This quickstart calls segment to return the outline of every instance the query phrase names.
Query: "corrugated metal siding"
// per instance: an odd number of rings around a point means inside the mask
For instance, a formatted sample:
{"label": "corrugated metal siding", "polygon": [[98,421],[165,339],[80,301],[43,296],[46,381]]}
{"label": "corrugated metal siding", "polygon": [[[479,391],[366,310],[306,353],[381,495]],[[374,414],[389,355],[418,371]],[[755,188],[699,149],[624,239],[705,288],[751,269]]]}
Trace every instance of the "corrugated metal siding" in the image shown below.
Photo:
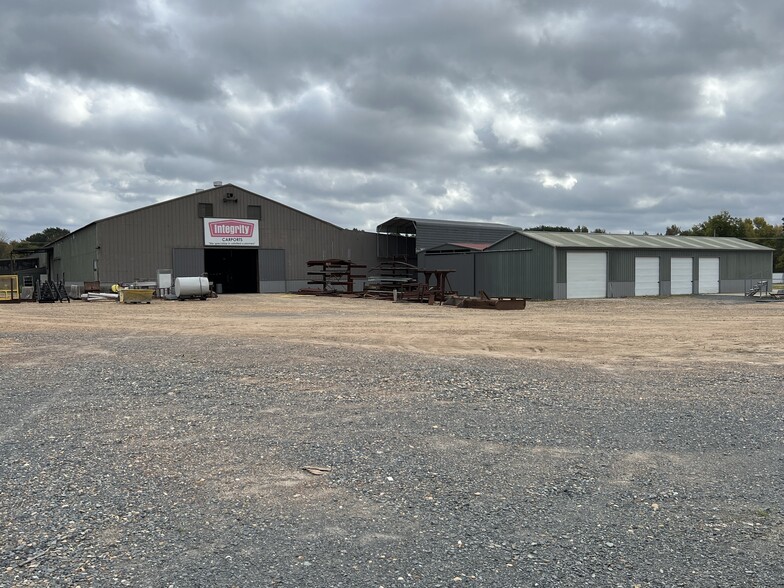
{"label": "corrugated metal siding", "polygon": [[[93,281],[99,279],[106,281],[101,271],[104,263],[103,251],[97,248],[96,233],[97,229],[96,225],[89,225],[68,235],[53,245],[52,268],[53,277],[57,274],[64,275],[68,282],[76,282]],[[94,269],[94,259],[98,259],[98,277]]]}
{"label": "corrugated metal siding", "polygon": [[417,224],[416,245],[417,251],[452,242],[483,243],[494,243],[510,234],[510,228],[498,228],[462,226],[421,225]]}
{"label": "corrugated metal siding", "polygon": [[285,281],[286,277],[285,270],[285,251],[281,249],[261,249],[259,252],[259,275],[261,281]]}
{"label": "corrugated metal siding", "polygon": [[[198,217],[198,203],[203,202],[212,202],[215,216],[224,216],[219,210],[216,197],[204,192],[195,195],[193,199],[174,199],[156,206],[140,209],[127,214],[98,221],[98,239],[111,273],[107,278],[115,282],[155,278],[157,269],[173,267],[172,259],[173,249],[203,249],[203,219]],[[197,275],[189,264],[185,274],[176,269],[176,276]],[[203,250],[201,254],[203,271]]]}
{"label": "corrugated metal siding", "polygon": [[[772,271],[772,251],[751,251],[681,250],[669,249],[656,251],[649,249],[610,249],[608,281],[612,283],[625,283],[634,282],[634,257],[658,257],[660,261],[660,281],[667,284],[671,281],[671,258],[689,258],[696,259],[708,257],[720,259],[720,272],[721,280],[760,280],[769,279]],[[566,253],[569,248],[558,248],[557,253],[557,283],[566,283]],[[695,261],[693,280],[698,279],[696,274],[698,265]],[[580,251],[587,250],[581,247]]]}
{"label": "corrugated metal siding", "polygon": [[489,296],[500,297],[526,297],[524,284],[522,254],[521,252],[496,252],[492,253],[483,253],[477,256],[476,263],[476,289],[485,291]]}
{"label": "corrugated metal siding", "polygon": [[286,249],[286,275],[288,280],[307,280],[307,261],[332,258],[349,259],[353,262],[370,266],[377,265],[376,246],[376,234],[356,230],[345,230],[264,198],[262,207],[261,236],[262,247],[266,249]]}
{"label": "corrugated metal siding", "polygon": [[[476,258],[483,254],[463,253],[455,253],[453,254],[420,254],[420,267],[428,269],[451,269],[455,271],[447,276],[449,280],[449,284],[459,295],[468,296],[472,296],[476,295],[474,275]],[[434,278],[431,278],[431,285],[435,285]],[[424,277],[420,275],[420,281]]]}
{"label": "corrugated metal siding", "polygon": [[551,299],[554,295],[554,249],[546,245],[529,238],[524,238],[521,244],[522,248],[529,248],[533,250],[529,253],[523,252],[525,264],[525,296],[537,299]]}
{"label": "corrugated metal siding", "polygon": [[720,280],[771,280],[772,276],[773,256],[773,252],[723,252],[718,255],[720,258]]}
{"label": "corrugated metal siding", "polygon": [[200,276],[205,272],[204,255],[204,249],[198,248],[177,248],[172,250],[172,268],[174,277],[193,277]]}
{"label": "corrugated metal siding", "polygon": [[[215,218],[246,218],[248,204],[258,204],[260,197],[234,186],[229,185],[221,187],[166,201],[156,205],[140,209],[118,216],[98,221],[98,237],[107,266],[112,269],[112,275],[106,278],[115,281],[125,281],[135,279],[154,279],[157,269],[171,266],[172,249],[204,248],[203,218],[198,215],[199,203],[211,204]],[[232,193],[234,197],[224,202],[227,193]]]}
{"label": "corrugated metal siding", "polygon": [[[286,280],[307,280],[307,261],[312,259],[333,258],[349,258],[355,262],[372,266],[377,264],[376,234],[353,230],[346,230],[230,184],[221,187],[200,192],[97,222],[98,229],[97,236],[107,273],[101,280],[124,281],[136,279],[154,279],[157,269],[171,266],[172,249],[203,248],[203,219],[198,216],[198,204],[204,203],[212,204],[214,218],[246,218],[249,205],[261,206],[260,249],[285,249]],[[224,201],[226,193],[233,193],[231,201]]]}
{"label": "corrugated metal siding", "polygon": [[611,282],[635,282],[635,260],[637,257],[656,258],[660,259],[660,281],[661,279],[661,273],[665,264],[669,269],[669,258],[673,253],[670,251],[653,251],[649,249],[629,249],[627,250],[608,250],[609,256],[609,267],[608,280]]}
{"label": "corrugated metal siding", "polygon": [[[366,265],[368,269],[378,265],[377,248],[377,237],[375,233],[356,230],[343,230],[341,229],[339,233],[339,251],[344,253],[335,257],[349,259],[355,263]],[[305,276],[308,269],[303,263],[302,272]],[[358,271],[358,273],[367,273],[364,271]]]}
{"label": "corrugated metal siding", "polygon": [[552,299],[554,295],[553,262],[553,248],[536,240],[530,239],[520,233],[515,233],[490,247],[486,252],[477,255],[476,278],[476,290],[484,290],[491,296],[509,296],[539,299]]}
{"label": "corrugated metal siding", "polygon": [[567,249],[556,249],[556,283],[565,285],[567,280],[566,279],[566,267]]}

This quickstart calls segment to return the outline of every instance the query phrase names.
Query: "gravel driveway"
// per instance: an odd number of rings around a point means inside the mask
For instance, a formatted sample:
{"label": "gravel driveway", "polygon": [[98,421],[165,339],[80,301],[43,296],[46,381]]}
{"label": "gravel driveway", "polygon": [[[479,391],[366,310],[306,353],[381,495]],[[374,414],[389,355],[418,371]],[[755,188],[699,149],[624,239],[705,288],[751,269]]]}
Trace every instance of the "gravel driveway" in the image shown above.
{"label": "gravel driveway", "polygon": [[144,336],[72,331],[52,337],[40,333],[0,336],[15,352],[3,355],[0,386],[0,586],[290,586],[295,587],[516,586],[723,587],[784,585],[784,378],[781,367],[738,364],[688,364],[673,368],[595,367],[560,361],[439,356],[232,337],[217,345],[198,337]]}

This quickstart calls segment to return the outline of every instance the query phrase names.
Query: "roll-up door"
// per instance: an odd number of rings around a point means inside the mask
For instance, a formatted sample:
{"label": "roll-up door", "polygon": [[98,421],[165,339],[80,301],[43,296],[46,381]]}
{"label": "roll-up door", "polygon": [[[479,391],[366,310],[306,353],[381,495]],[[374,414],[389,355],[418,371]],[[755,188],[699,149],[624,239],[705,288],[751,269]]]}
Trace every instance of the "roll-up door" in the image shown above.
{"label": "roll-up door", "polygon": [[693,294],[693,258],[671,258],[671,295]]}
{"label": "roll-up door", "polygon": [[700,258],[698,264],[699,293],[704,294],[719,293],[719,258]]}
{"label": "roll-up door", "polygon": [[659,273],[659,257],[635,257],[635,296],[657,296],[660,294]]}
{"label": "roll-up door", "polygon": [[607,294],[607,261],[605,252],[567,252],[567,298],[604,298]]}

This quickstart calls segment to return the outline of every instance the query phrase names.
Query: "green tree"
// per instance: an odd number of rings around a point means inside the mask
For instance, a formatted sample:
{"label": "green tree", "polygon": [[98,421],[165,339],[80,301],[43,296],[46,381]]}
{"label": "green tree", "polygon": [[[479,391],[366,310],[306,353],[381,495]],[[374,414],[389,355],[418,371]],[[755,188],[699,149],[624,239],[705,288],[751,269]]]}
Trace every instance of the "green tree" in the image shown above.
{"label": "green tree", "polygon": [[691,235],[700,236],[731,237],[742,238],[745,236],[746,228],[742,219],[731,216],[728,211],[723,211],[718,214],[710,217],[704,222],[694,226],[691,231]]}
{"label": "green tree", "polygon": [[540,225],[540,226],[524,229],[527,231],[533,231],[556,232],[574,232],[571,228],[563,226],[558,226]]}
{"label": "green tree", "polygon": [[784,217],[781,225],[772,225],[766,221],[764,217],[744,218],[735,218],[726,210],[710,217],[705,221],[694,226],[688,230],[682,230],[674,224],[667,228],[665,234],[669,235],[734,237],[760,244],[774,249],[774,272],[784,271]]}
{"label": "green tree", "polygon": [[34,233],[26,238],[24,241],[34,246],[43,246],[70,233],[71,232],[67,229],[56,227],[49,227],[40,232]]}
{"label": "green tree", "polygon": [[5,259],[10,258],[14,249],[35,248],[41,247],[71,233],[68,229],[56,227],[50,227],[35,233],[20,241],[14,240],[9,240],[6,231],[0,229],[0,259]]}
{"label": "green tree", "polygon": [[774,271],[779,272],[784,272],[784,218],[782,218],[782,224],[774,227],[775,242],[774,265]]}
{"label": "green tree", "polygon": [[755,217],[752,219],[747,218],[742,221],[745,233],[742,238],[761,245],[774,249],[774,271],[782,271],[784,268],[784,225],[772,225],[766,221],[763,217]]}
{"label": "green tree", "polygon": [[776,249],[777,245],[777,236],[781,236],[781,227],[777,227],[768,223],[763,217],[756,217],[753,219],[744,219],[744,225],[746,228],[746,233],[745,237],[763,245]]}

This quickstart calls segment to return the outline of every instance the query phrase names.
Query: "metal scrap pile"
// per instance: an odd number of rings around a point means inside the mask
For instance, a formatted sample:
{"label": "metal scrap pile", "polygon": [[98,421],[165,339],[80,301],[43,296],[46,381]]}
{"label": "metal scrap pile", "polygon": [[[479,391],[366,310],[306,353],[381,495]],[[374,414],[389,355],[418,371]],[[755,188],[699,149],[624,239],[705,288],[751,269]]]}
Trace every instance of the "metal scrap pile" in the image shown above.
{"label": "metal scrap pile", "polygon": [[480,291],[479,297],[457,296],[450,296],[444,302],[445,305],[453,305],[460,308],[484,309],[507,310],[522,310],[526,308],[526,298],[494,298],[487,295],[484,291]]}
{"label": "metal scrap pile", "polygon": [[[448,296],[456,294],[449,283],[448,275],[455,270],[440,269],[436,270],[423,269],[408,263],[397,261],[383,263],[369,270],[368,283],[361,296],[366,297],[416,302],[443,303]],[[419,273],[424,275],[423,282],[418,279]]]}
{"label": "metal scrap pile", "polygon": [[363,297],[397,300],[405,295],[417,290],[418,284],[417,276],[421,269],[415,266],[401,261],[383,262],[368,271],[367,283],[362,293]]}

